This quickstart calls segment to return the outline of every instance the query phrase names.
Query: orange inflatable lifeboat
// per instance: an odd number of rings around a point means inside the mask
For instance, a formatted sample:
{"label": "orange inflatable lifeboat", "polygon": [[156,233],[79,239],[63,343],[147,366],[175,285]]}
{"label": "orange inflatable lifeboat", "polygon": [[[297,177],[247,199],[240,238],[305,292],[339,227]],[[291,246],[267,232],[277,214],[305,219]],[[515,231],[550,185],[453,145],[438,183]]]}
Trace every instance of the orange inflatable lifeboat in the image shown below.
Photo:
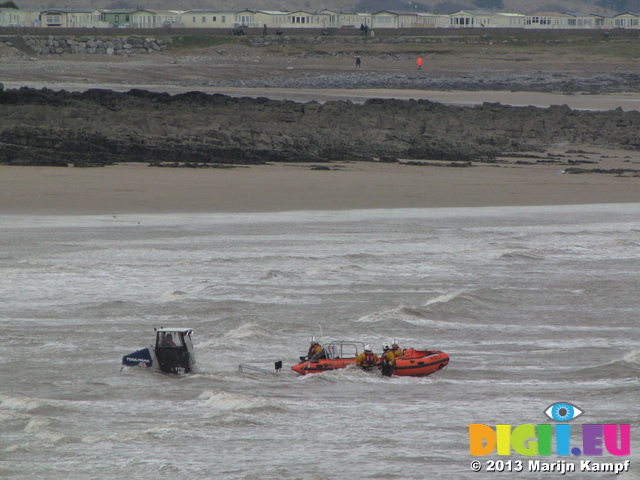
{"label": "orange inflatable lifeboat", "polygon": [[[356,364],[355,357],[364,350],[364,343],[353,341],[335,341],[322,346],[322,351],[309,359],[302,358],[300,363],[291,367],[296,372],[303,375],[342,369]],[[449,362],[449,355],[443,352],[420,349],[409,348],[404,351],[404,356],[397,358],[392,374],[399,376],[427,376],[445,368]]]}
{"label": "orange inflatable lifeboat", "polygon": [[450,359],[447,353],[440,351],[433,351],[420,349],[406,348],[403,356],[396,359],[393,371],[393,375],[402,376],[427,376],[445,368],[448,364]]}
{"label": "orange inflatable lifeboat", "polygon": [[295,371],[301,375],[305,375],[309,373],[317,373],[345,368],[356,363],[355,358],[360,352],[364,351],[364,343],[352,341],[334,341],[322,346],[322,351],[314,356],[310,359],[301,358],[301,363],[290,367]]}

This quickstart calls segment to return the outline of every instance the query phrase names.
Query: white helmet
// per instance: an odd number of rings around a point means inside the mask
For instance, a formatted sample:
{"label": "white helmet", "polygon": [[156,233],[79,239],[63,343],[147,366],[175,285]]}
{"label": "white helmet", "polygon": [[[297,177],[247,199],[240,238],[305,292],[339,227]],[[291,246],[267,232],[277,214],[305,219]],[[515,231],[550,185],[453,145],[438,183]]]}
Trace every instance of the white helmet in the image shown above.
{"label": "white helmet", "polygon": [[310,337],[310,344],[312,345],[316,343],[317,343],[317,341],[316,337]]}
{"label": "white helmet", "polygon": [[365,345],[364,350],[365,351],[372,351],[372,349],[370,345]]}
{"label": "white helmet", "polygon": [[395,339],[393,339],[392,344],[392,346],[398,346],[398,341]]}
{"label": "white helmet", "polygon": [[390,345],[389,342],[383,342],[382,346],[383,350],[387,350],[390,349]]}

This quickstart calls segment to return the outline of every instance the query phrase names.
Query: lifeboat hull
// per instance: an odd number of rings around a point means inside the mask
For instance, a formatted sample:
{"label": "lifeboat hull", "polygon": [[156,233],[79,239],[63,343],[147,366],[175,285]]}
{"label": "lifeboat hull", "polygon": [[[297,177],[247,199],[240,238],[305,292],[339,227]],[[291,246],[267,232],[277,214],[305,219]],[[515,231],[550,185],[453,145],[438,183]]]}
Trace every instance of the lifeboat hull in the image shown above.
{"label": "lifeboat hull", "polygon": [[293,370],[302,375],[313,373],[318,373],[340,369],[346,368],[350,365],[355,365],[355,358],[341,358],[337,359],[316,359],[309,361],[305,361],[291,367]]}
{"label": "lifeboat hull", "polygon": [[410,348],[405,350],[405,356],[396,359],[395,365],[393,371],[393,375],[402,376],[407,376],[422,377],[430,375],[444,369],[448,364],[450,359],[447,353],[439,351],[420,350]]}

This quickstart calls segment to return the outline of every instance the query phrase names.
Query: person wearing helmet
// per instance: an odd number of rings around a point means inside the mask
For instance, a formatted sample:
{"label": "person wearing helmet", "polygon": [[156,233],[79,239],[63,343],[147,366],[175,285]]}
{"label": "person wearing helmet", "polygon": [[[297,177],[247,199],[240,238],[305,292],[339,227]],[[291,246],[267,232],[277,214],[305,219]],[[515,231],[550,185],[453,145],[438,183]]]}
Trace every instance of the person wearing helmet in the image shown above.
{"label": "person wearing helmet", "polygon": [[381,355],[379,364],[381,367],[382,374],[386,376],[391,376],[394,367],[395,361],[395,356],[391,349],[390,343],[385,341],[382,345],[383,351],[382,355]]}
{"label": "person wearing helmet", "polygon": [[383,342],[382,346],[383,350],[383,352],[380,358],[380,364],[388,363],[393,364],[395,363],[395,355],[391,349],[391,344],[388,342]]}
{"label": "person wearing helmet", "polygon": [[365,345],[364,351],[355,357],[356,365],[363,369],[368,371],[373,369],[377,365],[379,361],[378,355],[373,352],[370,345]]}
{"label": "person wearing helmet", "polygon": [[391,346],[391,350],[396,358],[398,358],[404,356],[404,349],[400,348],[398,343],[396,339],[394,339]]}
{"label": "person wearing helmet", "polygon": [[317,341],[316,337],[311,337],[310,342],[310,346],[308,352],[306,356],[301,356],[299,360],[304,361],[310,360],[315,357],[315,358],[319,358],[323,351],[323,349]]}

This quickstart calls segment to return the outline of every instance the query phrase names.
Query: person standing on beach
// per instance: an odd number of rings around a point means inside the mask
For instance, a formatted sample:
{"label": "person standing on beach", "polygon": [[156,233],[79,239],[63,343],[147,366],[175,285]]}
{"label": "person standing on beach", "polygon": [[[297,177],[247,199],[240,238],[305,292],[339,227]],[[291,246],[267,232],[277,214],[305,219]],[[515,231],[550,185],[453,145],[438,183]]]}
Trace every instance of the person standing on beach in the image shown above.
{"label": "person standing on beach", "polygon": [[419,70],[421,70],[423,64],[423,60],[422,57],[418,57],[416,61],[418,71]]}
{"label": "person standing on beach", "polygon": [[356,68],[361,68],[361,60],[359,56],[355,58],[355,64]]}

